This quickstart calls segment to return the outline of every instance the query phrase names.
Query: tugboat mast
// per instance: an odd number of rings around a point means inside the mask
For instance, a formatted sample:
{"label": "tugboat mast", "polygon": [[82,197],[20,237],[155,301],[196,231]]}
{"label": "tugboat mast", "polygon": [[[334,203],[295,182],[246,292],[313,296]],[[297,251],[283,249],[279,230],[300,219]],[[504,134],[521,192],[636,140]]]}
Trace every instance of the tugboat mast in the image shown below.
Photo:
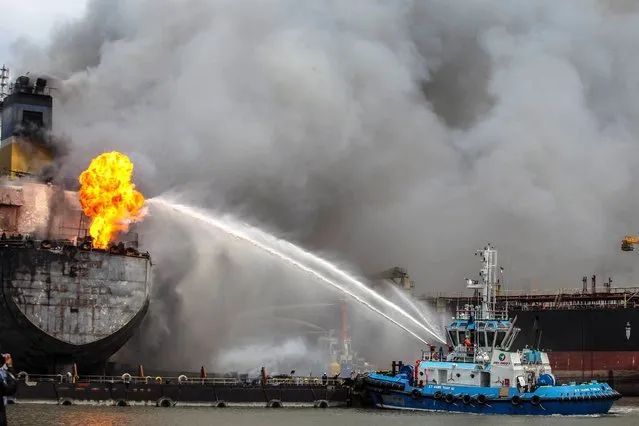
{"label": "tugboat mast", "polygon": [[479,289],[481,298],[481,311],[476,313],[480,319],[493,319],[495,315],[496,299],[495,287],[497,283],[497,250],[489,244],[482,250],[476,250],[475,255],[481,256],[482,262],[482,267],[479,274],[481,278],[478,280],[466,279],[468,289]]}

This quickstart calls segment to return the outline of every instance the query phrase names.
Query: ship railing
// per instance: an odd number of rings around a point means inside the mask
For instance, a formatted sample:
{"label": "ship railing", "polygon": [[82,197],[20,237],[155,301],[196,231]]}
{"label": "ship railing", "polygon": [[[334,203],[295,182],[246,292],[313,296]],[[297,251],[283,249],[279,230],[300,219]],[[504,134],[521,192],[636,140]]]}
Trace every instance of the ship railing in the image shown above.
{"label": "ship railing", "polygon": [[294,376],[296,377],[284,378],[273,378],[267,379],[267,385],[284,386],[321,386],[325,385],[332,386],[338,386],[344,383],[344,379],[330,378],[323,379],[320,377],[312,377]]}
{"label": "ship railing", "polygon": [[479,321],[500,320],[508,320],[508,311],[504,309],[493,310],[492,313],[491,318],[482,318],[475,315],[480,311],[481,307],[473,307],[471,308],[460,308],[456,310],[456,318],[468,319],[471,314],[475,322]]}
{"label": "ship railing", "polygon": [[[518,297],[525,298],[546,297],[550,296],[575,295],[591,296],[594,294],[589,291],[584,292],[583,288],[567,287],[569,288],[549,289],[542,289],[520,290],[514,289],[504,290],[500,290],[496,297],[503,298],[514,298]],[[424,293],[416,298],[423,300],[449,299],[460,300],[467,300],[471,305],[477,298],[466,293],[460,292],[445,293],[443,292],[436,292],[432,293]],[[608,288],[603,288],[602,291],[596,292],[597,295],[634,293],[639,292],[639,287],[612,287]]]}
{"label": "ship railing", "polygon": [[[87,375],[73,377],[68,372],[65,376],[61,374],[53,375],[30,375],[25,372],[20,372],[17,377],[19,381],[29,384],[48,382],[80,385],[87,384],[114,384],[118,383],[139,384],[196,384],[214,386],[234,386],[261,385],[261,379],[244,380],[233,377],[190,377],[183,375],[173,377],[163,376],[133,376],[127,373],[120,376],[109,376]],[[343,379],[302,376],[293,376],[284,378],[267,378],[266,385],[271,386],[339,386],[345,383]]]}
{"label": "ship railing", "polygon": [[5,234],[0,237],[0,247],[24,248],[31,249],[35,248],[43,250],[79,250],[82,252],[108,252],[113,255],[120,255],[132,257],[150,258],[149,252],[141,252],[136,249],[137,245],[126,247],[121,247],[113,245],[108,249],[100,249],[92,247],[91,244],[85,241],[78,241],[77,243],[69,239],[63,238],[50,238],[52,239],[32,238],[31,236],[19,234]]}

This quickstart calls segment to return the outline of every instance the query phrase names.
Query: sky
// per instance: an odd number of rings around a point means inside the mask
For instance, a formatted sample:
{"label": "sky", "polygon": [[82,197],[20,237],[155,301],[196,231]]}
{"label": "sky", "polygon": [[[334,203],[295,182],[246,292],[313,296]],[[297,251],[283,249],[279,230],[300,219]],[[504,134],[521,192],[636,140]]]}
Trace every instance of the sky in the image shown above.
{"label": "sky", "polygon": [[13,0],[0,0],[0,15],[3,16],[0,43],[0,64],[5,64],[12,69],[13,55],[12,46],[18,38],[27,38],[34,42],[42,43],[46,40],[52,28],[59,23],[81,16],[85,9],[87,0],[33,0],[26,2],[21,2]]}

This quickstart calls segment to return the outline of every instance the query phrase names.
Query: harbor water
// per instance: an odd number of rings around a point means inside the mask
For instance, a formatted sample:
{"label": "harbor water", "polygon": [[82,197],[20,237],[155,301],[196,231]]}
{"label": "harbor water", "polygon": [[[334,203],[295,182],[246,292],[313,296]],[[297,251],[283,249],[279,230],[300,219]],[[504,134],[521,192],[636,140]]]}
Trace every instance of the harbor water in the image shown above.
{"label": "harbor water", "polygon": [[489,416],[436,413],[419,413],[373,410],[343,409],[281,408],[277,409],[257,408],[190,408],[124,407],[62,406],[52,405],[12,405],[8,407],[9,425],[14,426],[82,426],[112,426],[116,425],[137,426],[168,426],[179,425],[200,426],[233,424],[235,426],[280,426],[286,424],[301,426],[345,425],[354,426],[423,426],[426,422],[430,426],[466,426],[469,422],[481,426],[518,425],[527,426],[548,425],[550,420],[555,426],[629,426],[639,423],[639,398],[624,398],[616,403],[610,414],[604,416],[580,417],[556,417],[550,418],[537,416]]}

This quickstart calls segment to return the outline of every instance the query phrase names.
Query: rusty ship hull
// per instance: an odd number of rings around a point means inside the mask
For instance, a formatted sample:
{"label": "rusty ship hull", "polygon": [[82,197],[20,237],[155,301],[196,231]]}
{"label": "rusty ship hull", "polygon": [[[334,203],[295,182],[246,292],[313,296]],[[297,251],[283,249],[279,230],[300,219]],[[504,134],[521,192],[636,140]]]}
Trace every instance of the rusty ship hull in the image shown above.
{"label": "rusty ship hull", "polygon": [[106,251],[83,251],[75,246],[52,249],[37,248],[26,243],[18,244],[6,242],[0,249],[0,278],[2,285],[2,297],[0,301],[0,346],[13,354],[17,368],[31,372],[50,373],[64,373],[73,362],[85,371],[98,369],[129,340],[144,318],[149,305],[148,288],[150,273],[150,258],[141,256],[114,255]]}

